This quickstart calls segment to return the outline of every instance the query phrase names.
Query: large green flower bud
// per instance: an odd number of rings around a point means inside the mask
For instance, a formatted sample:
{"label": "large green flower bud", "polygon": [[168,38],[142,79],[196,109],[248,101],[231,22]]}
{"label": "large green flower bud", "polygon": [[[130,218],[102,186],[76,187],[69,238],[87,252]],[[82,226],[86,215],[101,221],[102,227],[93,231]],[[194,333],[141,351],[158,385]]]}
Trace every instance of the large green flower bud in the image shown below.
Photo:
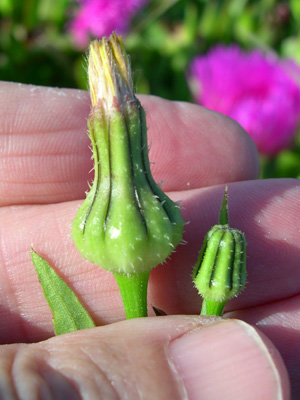
{"label": "large green flower bud", "polygon": [[222,314],[226,302],[240,293],[245,286],[246,280],[246,242],[244,234],[239,230],[229,227],[227,211],[227,190],[226,190],[220,214],[220,222],[225,221],[223,224],[213,226],[206,235],[194,269],[192,277],[195,286],[204,300],[204,309],[202,309],[202,314]]}
{"label": "large green flower bud", "polygon": [[149,165],[145,113],[134,93],[129,61],[120,38],[114,35],[109,40],[93,41],[90,46],[88,71],[92,106],[92,110],[88,120],[89,134],[92,143],[95,174],[93,184],[73,223],[72,235],[75,243],[83,257],[113,273],[130,275],[148,272],[168,257],[181,240],[184,225],[178,205],[172,202],[153,180]]}

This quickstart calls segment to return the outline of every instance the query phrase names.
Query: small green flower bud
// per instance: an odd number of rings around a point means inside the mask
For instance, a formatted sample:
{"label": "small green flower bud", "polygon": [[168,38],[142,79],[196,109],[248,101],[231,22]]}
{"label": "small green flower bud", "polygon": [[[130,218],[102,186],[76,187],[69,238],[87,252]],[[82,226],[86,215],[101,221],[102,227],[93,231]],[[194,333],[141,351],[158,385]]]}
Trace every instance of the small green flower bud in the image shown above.
{"label": "small green flower bud", "polygon": [[203,298],[203,302],[201,314],[214,315],[222,315],[224,307],[227,301],[236,296],[242,291],[245,286],[246,280],[246,243],[244,234],[239,230],[229,227],[228,218],[227,191],[226,187],[219,218],[220,224],[213,226],[206,235],[195,266],[192,275],[193,282],[199,293]]}
{"label": "small green flower bud", "polygon": [[246,280],[246,241],[243,233],[236,229],[231,228],[227,225],[215,225],[206,236],[193,273],[193,280],[195,285],[199,292],[204,298],[220,302],[226,301],[237,295],[243,290]]}
{"label": "small green flower bud", "polygon": [[113,273],[127,275],[149,273],[152,268],[164,261],[181,241],[184,225],[179,206],[171,201],[154,182],[149,166],[145,114],[141,105],[134,93],[129,62],[120,37],[114,34],[109,40],[93,41],[90,46],[88,71],[91,97],[93,107],[88,120],[89,134],[92,143],[95,174],[93,184],[73,223],[72,233],[75,244],[83,256],[92,262]]}

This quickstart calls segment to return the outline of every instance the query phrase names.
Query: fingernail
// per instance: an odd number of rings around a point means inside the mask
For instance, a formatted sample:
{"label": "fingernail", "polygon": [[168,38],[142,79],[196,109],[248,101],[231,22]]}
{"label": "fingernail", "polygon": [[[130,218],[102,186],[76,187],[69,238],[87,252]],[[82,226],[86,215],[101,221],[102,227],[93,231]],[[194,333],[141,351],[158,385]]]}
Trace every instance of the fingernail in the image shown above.
{"label": "fingernail", "polygon": [[226,320],[195,329],[170,343],[169,352],[170,361],[175,372],[177,381],[183,383],[186,396],[189,400],[220,400],[233,400],[237,399],[250,400],[277,400],[287,398],[282,387],[280,376],[272,356],[258,333],[249,325],[239,320]]}

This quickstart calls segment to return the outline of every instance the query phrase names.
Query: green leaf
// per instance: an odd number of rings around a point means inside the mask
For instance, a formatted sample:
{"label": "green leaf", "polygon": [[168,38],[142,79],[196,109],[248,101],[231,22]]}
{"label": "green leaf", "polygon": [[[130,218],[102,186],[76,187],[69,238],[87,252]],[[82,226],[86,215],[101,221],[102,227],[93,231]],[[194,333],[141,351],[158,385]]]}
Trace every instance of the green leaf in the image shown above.
{"label": "green leaf", "polygon": [[62,334],[82,329],[85,329],[95,327],[95,324],[88,313],[82,305],[75,294],[65,282],[56,273],[46,260],[39,255],[31,248],[31,257],[44,293],[46,299],[53,315],[53,321],[56,335]]}
{"label": "green leaf", "polygon": [[1,0],[0,5],[0,14],[3,14],[5,16],[10,16],[12,14],[13,10],[13,0]]}

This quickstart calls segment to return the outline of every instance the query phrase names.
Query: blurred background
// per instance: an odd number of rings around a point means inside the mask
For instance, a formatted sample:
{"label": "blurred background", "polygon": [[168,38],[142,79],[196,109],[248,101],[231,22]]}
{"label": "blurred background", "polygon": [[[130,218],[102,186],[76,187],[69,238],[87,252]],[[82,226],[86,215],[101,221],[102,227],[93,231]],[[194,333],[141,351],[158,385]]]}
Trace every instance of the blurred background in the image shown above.
{"label": "blurred background", "polygon": [[109,35],[113,30],[122,35],[133,66],[135,84],[137,92],[156,95],[172,100],[195,102],[230,116],[238,121],[246,130],[256,143],[261,156],[262,177],[300,177],[300,135],[299,131],[300,113],[300,1],[249,0],[51,0],[0,0],[0,79],[39,85],[87,89],[86,68],[86,51],[90,39]]}

